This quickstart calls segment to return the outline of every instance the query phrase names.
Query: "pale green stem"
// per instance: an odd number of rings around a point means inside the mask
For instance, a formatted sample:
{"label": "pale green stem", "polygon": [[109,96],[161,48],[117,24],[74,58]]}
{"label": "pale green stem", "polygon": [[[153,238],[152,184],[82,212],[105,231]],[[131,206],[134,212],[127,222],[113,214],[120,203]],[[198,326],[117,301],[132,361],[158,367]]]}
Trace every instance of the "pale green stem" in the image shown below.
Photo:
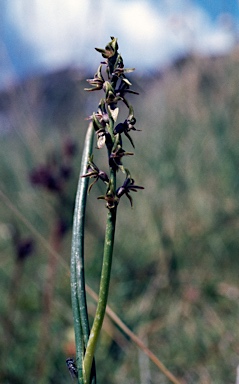
{"label": "pale green stem", "polygon": [[101,276],[100,284],[99,297],[95,316],[86,350],[84,359],[83,364],[83,368],[84,384],[89,384],[90,382],[91,369],[95,351],[97,341],[99,337],[100,332],[104,318],[107,302],[109,288],[112,260],[114,241],[115,228],[116,220],[116,213],[117,209],[116,207],[108,211],[106,228],[103,260]]}

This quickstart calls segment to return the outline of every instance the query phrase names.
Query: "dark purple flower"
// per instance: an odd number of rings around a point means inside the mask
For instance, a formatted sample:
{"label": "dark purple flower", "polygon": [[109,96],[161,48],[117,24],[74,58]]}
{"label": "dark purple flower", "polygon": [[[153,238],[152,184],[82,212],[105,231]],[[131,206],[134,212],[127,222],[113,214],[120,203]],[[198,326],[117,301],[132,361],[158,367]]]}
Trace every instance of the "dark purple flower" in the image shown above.
{"label": "dark purple flower", "polygon": [[100,170],[93,161],[92,157],[91,156],[88,163],[89,163],[87,171],[87,173],[81,176],[82,178],[87,177],[91,178],[95,178],[95,179],[91,185],[90,184],[88,192],[90,192],[90,191],[93,186],[99,179],[103,181],[104,183],[108,184],[109,180],[109,179],[107,175],[104,171]]}
{"label": "dark purple flower", "polygon": [[119,170],[117,169],[123,166],[121,160],[123,156],[128,156],[133,155],[135,154],[131,152],[127,152],[119,145],[110,155],[109,161],[109,165],[113,168],[117,170]]}
{"label": "dark purple flower", "polygon": [[32,254],[34,246],[33,245],[33,240],[30,238],[26,238],[28,239],[19,239],[17,242],[16,246],[16,250],[17,260],[19,261],[23,261]]}
{"label": "dark purple flower", "polygon": [[55,176],[50,168],[51,167],[43,166],[42,165],[30,172],[30,182],[34,185],[39,185],[43,187],[52,192],[59,192],[61,189],[61,187],[59,179]]}
{"label": "dark purple flower", "polygon": [[133,191],[133,192],[137,192],[138,189],[144,189],[144,187],[135,185],[133,179],[129,177],[127,177],[124,182],[123,185],[116,190],[116,195],[119,199],[120,198],[125,194],[130,201],[131,207],[133,206],[133,201],[131,195],[130,197],[130,192]]}
{"label": "dark purple flower", "polygon": [[71,158],[75,156],[77,152],[77,143],[71,139],[69,138],[67,138],[65,142],[63,144],[63,153],[67,158]]}
{"label": "dark purple flower", "polygon": [[72,172],[72,167],[68,165],[61,165],[60,170],[59,169],[60,175],[58,176],[64,180],[69,180],[70,176],[71,178]]}
{"label": "dark purple flower", "polygon": [[125,123],[119,123],[114,129],[114,134],[120,134],[124,133],[131,143],[133,147],[135,147],[132,139],[128,132],[131,130],[137,131],[135,130],[137,130],[134,126],[136,122],[136,121],[135,117],[131,117],[130,119],[127,119],[123,122]]}

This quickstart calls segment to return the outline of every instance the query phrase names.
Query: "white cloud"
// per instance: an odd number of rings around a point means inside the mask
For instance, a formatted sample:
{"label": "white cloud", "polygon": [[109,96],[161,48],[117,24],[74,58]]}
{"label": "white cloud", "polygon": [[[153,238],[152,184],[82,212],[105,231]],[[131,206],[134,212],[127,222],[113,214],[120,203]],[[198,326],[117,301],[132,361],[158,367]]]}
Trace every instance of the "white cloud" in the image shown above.
{"label": "white cloud", "polygon": [[219,26],[213,26],[204,11],[194,5],[193,1],[185,0],[166,0],[155,3],[154,8],[148,0],[110,0],[66,0],[53,0],[49,1],[37,0],[13,0],[8,3],[7,18],[17,31],[18,35],[30,45],[33,53],[37,56],[38,64],[47,67],[55,67],[77,63],[96,66],[98,62],[98,54],[93,50],[94,46],[104,46],[109,40],[109,36],[115,36],[119,38],[120,51],[124,54],[126,66],[133,65],[139,68],[159,66],[167,62],[180,53],[192,50],[207,52],[220,52],[233,45],[233,40],[229,32],[225,31]]}
{"label": "white cloud", "polygon": [[74,44],[77,39],[79,45],[79,49],[82,49],[81,45],[82,39],[78,38],[83,36],[86,20],[88,5],[87,1],[66,0],[48,1],[36,0],[28,1],[30,7],[26,7],[26,1],[22,0],[16,0],[12,2],[12,17],[11,22],[14,23],[25,42],[31,46],[34,52],[38,55],[40,62],[55,65],[74,60]]}

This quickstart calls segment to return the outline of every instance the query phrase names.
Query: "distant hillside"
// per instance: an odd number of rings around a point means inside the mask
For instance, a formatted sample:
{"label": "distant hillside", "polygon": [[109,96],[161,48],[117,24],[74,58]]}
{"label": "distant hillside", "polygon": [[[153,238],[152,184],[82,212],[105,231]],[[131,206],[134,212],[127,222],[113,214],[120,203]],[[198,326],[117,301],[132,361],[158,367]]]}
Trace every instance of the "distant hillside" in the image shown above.
{"label": "distant hillside", "polygon": [[[61,127],[67,125],[70,119],[77,119],[83,113],[91,113],[94,98],[96,101],[95,109],[97,105],[98,95],[92,94],[90,98],[85,94],[84,89],[87,85],[85,78],[93,77],[93,73],[83,73],[81,70],[67,69],[60,71],[30,78],[0,93],[0,132],[8,132],[22,124],[23,124],[27,115],[38,120],[38,126],[42,123]],[[215,86],[216,68],[226,66],[228,62],[233,62],[238,60],[238,49],[233,54],[228,57],[203,58],[197,57],[183,57],[177,60],[171,67],[165,68],[165,70],[147,74],[139,77],[136,70],[132,76],[134,88],[147,98],[150,98],[150,93],[155,91],[155,85],[158,84],[160,92],[168,87],[172,90],[177,86],[177,81],[190,81],[193,66],[199,77],[200,87],[206,89],[211,89]],[[171,83],[170,78],[174,81]],[[135,101],[137,105],[137,97]],[[89,101],[91,105],[89,108]]]}

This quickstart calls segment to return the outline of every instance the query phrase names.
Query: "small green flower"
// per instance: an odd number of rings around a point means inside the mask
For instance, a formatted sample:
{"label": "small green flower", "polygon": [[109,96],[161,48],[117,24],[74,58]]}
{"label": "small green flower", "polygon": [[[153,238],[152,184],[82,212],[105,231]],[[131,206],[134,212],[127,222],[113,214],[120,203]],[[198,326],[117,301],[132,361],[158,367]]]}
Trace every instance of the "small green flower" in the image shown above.
{"label": "small green flower", "polygon": [[102,54],[103,58],[109,59],[115,55],[117,53],[118,47],[117,39],[113,37],[111,37],[111,42],[106,45],[105,49],[97,48],[94,49]]}
{"label": "small green flower", "polygon": [[102,65],[100,65],[96,73],[95,74],[93,79],[88,79],[86,80],[89,84],[93,86],[92,88],[84,88],[84,90],[89,91],[101,90],[103,87],[105,81],[102,75]]}
{"label": "small green flower", "polygon": [[112,209],[113,209],[118,205],[119,199],[114,195],[109,193],[105,195],[103,195],[98,197],[97,199],[101,200],[105,200],[106,202],[106,207],[111,210]]}

